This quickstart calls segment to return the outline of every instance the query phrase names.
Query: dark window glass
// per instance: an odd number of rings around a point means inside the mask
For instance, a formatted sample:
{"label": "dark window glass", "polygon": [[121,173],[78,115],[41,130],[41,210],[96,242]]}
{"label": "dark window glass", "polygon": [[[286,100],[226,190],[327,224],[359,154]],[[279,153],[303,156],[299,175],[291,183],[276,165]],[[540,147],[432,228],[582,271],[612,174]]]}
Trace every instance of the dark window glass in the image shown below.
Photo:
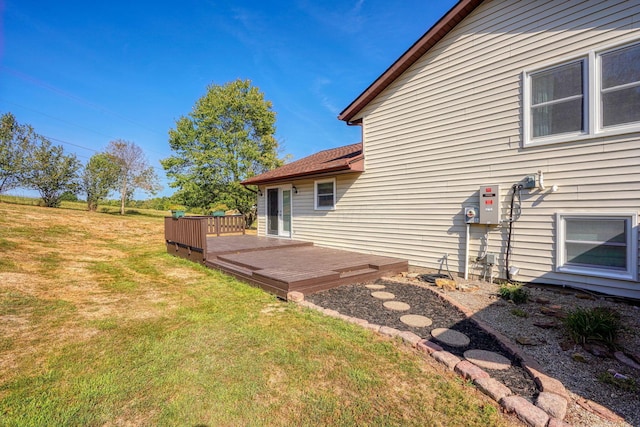
{"label": "dark window glass", "polygon": [[580,132],[585,130],[584,117],[584,93],[583,71],[584,61],[579,61],[536,73],[531,76],[531,120],[532,126],[531,133],[533,138],[572,132]]}
{"label": "dark window glass", "polygon": [[601,105],[602,123],[604,127],[636,122],[640,122],[640,45],[636,45],[606,53],[601,56],[601,66],[602,80]]}
{"label": "dark window glass", "polygon": [[570,265],[623,270],[627,270],[627,252],[628,248],[627,235],[627,221],[623,219],[587,219],[565,218],[565,256],[566,264]]}
{"label": "dark window glass", "polygon": [[334,207],[334,182],[325,182],[323,183],[317,183],[317,207]]}

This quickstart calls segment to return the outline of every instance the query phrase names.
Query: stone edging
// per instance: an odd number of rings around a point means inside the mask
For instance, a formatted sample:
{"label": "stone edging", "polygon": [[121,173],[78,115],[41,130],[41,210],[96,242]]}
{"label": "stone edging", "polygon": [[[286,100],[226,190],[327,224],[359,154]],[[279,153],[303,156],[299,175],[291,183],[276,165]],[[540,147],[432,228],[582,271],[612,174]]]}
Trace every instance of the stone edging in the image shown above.
{"label": "stone edging", "polygon": [[522,352],[506,337],[484,322],[472,318],[472,312],[446,296],[425,288],[458,310],[479,327],[496,339],[506,351],[519,360],[522,366],[532,378],[540,391],[535,405],[520,396],[514,395],[508,387],[491,377],[486,371],[466,360],[462,360],[428,339],[424,339],[410,331],[402,331],[390,327],[372,324],[365,320],[348,316],[331,309],[327,309],[304,300],[304,295],[299,292],[290,292],[286,300],[307,308],[317,310],[330,317],[338,318],[384,335],[400,339],[444,365],[464,378],[473,382],[479,390],[500,404],[505,412],[515,414],[522,422],[535,427],[561,427],[570,425],[563,421],[570,398],[563,384],[559,381],[545,374],[537,362]]}
{"label": "stone edging", "polygon": [[[557,400],[560,396],[568,404],[571,399],[564,385],[558,380],[547,375],[537,361],[523,352],[507,337],[482,320],[473,317],[474,312],[448,296],[428,287],[421,286],[445,302],[449,304],[487,333],[494,337],[506,351],[519,360],[521,365],[534,381],[540,392],[536,405],[544,409],[551,417],[548,426],[569,425],[565,423],[559,424],[550,422],[555,419],[564,419],[564,415],[560,418],[556,408],[547,408],[554,403],[549,399]],[[621,417],[602,405],[587,399],[581,398],[575,402],[584,409],[606,420],[616,422],[625,421]],[[566,416],[566,407],[563,412]],[[392,279],[385,279],[391,281]]]}

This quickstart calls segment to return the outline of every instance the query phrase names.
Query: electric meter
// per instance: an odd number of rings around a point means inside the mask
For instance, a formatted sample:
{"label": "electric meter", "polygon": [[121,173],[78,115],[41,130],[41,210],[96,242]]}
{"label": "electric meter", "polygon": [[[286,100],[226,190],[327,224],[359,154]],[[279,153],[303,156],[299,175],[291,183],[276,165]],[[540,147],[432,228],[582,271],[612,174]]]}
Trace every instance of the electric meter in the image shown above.
{"label": "electric meter", "polygon": [[478,206],[463,206],[465,222],[468,224],[479,223],[480,219],[479,218]]}
{"label": "electric meter", "polygon": [[500,185],[481,185],[479,192],[479,201],[480,205],[479,210],[479,223],[484,224],[500,224]]}

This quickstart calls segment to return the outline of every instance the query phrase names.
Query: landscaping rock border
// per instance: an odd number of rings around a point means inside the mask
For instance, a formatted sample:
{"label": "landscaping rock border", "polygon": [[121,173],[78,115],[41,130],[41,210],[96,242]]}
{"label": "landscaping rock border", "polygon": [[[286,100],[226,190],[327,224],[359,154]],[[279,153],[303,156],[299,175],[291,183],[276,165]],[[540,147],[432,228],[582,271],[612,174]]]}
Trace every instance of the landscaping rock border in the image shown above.
{"label": "landscaping rock border", "polygon": [[442,300],[458,310],[479,327],[492,336],[510,353],[519,360],[522,366],[534,380],[540,392],[534,404],[523,398],[513,394],[509,388],[500,382],[494,379],[483,369],[446,351],[436,343],[428,339],[424,339],[413,332],[403,331],[383,325],[374,325],[365,320],[344,315],[334,310],[324,308],[302,298],[298,295],[293,299],[288,299],[303,307],[319,311],[326,315],[344,320],[393,338],[400,338],[407,344],[419,350],[476,385],[478,389],[494,400],[498,402],[505,412],[515,414],[520,420],[528,425],[538,427],[547,427],[568,425],[563,421],[569,399],[568,394],[562,383],[546,375],[543,370],[537,362],[521,352],[509,339],[488,325],[471,317],[472,313],[460,304],[444,295],[425,288]]}

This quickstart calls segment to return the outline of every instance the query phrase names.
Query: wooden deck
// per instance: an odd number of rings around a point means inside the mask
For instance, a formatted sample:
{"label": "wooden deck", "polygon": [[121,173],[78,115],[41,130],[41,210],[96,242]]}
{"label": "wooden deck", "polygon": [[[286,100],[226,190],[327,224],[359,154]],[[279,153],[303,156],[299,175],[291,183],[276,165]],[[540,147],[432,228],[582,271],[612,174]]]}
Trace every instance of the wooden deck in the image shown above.
{"label": "wooden deck", "polygon": [[296,291],[308,294],[350,283],[373,280],[386,275],[407,271],[409,263],[405,260],[333,249],[315,247],[311,242],[253,236],[244,234],[245,229],[243,219],[230,216],[216,218],[191,216],[179,218],[165,217],[165,240],[168,253],[188,259],[222,271],[261,288],[286,300],[290,292]]}
{"label": "wooden deck", "polygon": [[[399,259],[317,247],[309,242],[244,235],[233,236],[207,237],[206,245],[207,249],[204,265],[227,273],[287,300],[288,292],[297,291],[308,294],[346,284],[377,279],[385,275],[400,273],[408,270],[408,261]],[[176,253],[172,245],[167,245],[168,252],[183,256],[188,254]]]}

